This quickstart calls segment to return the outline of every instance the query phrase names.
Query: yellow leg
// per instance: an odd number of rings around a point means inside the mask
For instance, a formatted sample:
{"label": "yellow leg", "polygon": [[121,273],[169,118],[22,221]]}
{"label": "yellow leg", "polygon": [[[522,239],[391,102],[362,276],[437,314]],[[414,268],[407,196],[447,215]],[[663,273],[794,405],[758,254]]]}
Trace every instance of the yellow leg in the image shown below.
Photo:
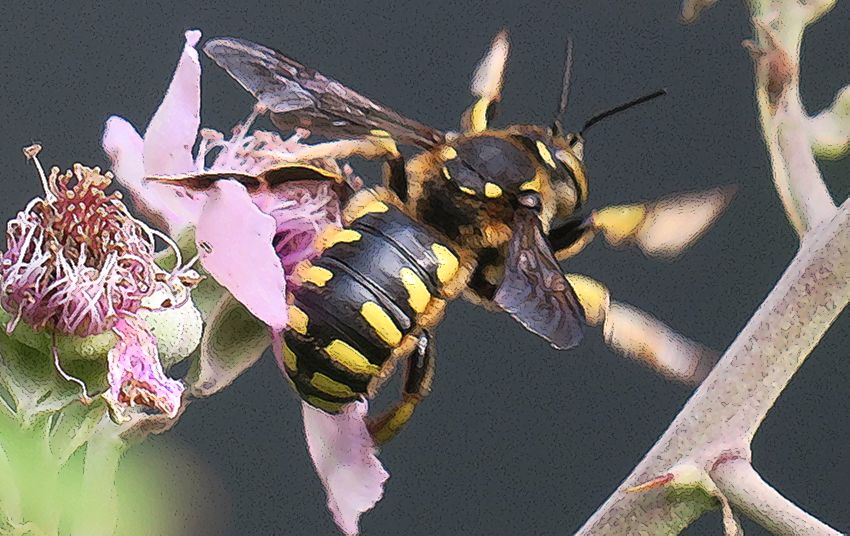
{"label": "yellow leg", "polygon": [[583,275],[567,274],[567,278],[584,308],[589,326],[602,326],[605,343],[616,353],[638,361],[673,380],[693,384],[700,383],[716,361],[718,353],[683,336],[661,321],[643,311],[629,305],[611,300],[608,289],[598,281]]}
{"label": "yellow leg", "polygon": [[385,444],[397,436],[401,430],[411,418],[417,405],[429,392],[435,366],[435,353],[433,347],[433,338],[424,332],[417,349],[408,357],[405,382],[402,394],[402,399],[380,417],[370,421],[367,426],[377,447]]}
{"label": "yellow leg", "polygon": [[505,65],[509,51],[509,44],[506,31],[501,31],[494,39],[489,50],[479,63],[473,76],[471,87],[471,93],[479,99],[464,113],[461,121],[462,131],[467,132],[480,132],[487,129],[489,117],[492,113],[494,104],[500,100]]}
{"label": "yellow leg", "polygon": [[677,256],[698,240],[723,212],[735,193],[735,188],[726,187],[697,192],[676,194],[654,201],[605,207],[592,213],[583,220],[572,220],[550,231],[549,238],[558,259],[563,260],[577,254],[600,232],[608,243],[614,246],[637,245],[646,255],[669,258]]}

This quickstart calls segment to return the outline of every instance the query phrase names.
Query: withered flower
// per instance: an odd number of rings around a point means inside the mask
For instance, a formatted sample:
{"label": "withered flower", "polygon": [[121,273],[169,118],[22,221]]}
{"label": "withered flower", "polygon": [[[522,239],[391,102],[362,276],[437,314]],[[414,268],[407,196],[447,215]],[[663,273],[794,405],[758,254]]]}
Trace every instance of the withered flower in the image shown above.
{"label": "withered flower", "polygon": [[36,163],[45,194],[34,199],[7,224],[7,247],[0,258],[0,305],[13,318],[6,325],[6,332],[12,334],[21,321],[34,330],[48,332],[53,338],[54,361],[58,371],[69,380],[75,381],[83,387],[83,396],[88,397],[86,385],[63,372],[55,342],[57,336],[85,337],[110,332],[117,334],[118,344],[109,352],[108,363],[109,390],[104,395],[116,415],[122,415],[129,406],[139,405],[151,407],[172,416],[176,414],[183,388],[179,382],[165,377],[152,334],[139,314],[185,305],[189,298],[189,287],[183,283],[191,280],[191,270],[182,266],[168,274],[155,264],[155,236],[161,235],[133,217],[126,208],[118,192],[107,192],[113,178],[111,173],[77,164],[63,174],[56,166],[46,176],[37,158],[40,146],[31,146],[24,151]]}

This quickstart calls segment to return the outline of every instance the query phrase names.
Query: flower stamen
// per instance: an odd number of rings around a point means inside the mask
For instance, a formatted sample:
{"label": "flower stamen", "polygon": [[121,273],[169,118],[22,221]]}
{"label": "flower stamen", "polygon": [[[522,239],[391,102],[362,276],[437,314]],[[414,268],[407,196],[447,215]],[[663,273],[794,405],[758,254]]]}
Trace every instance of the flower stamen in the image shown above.
{"label": "flower stamen", "polygon": [[85,383],[81,380],[67,373],[62,367],[60,362],[58,349],[54,332],[52,343],[52,348],[51,348],[53,356],[55,369],[64,380],[77,384],[81,389],[81,400],[83,404],[90,404],[93,400],[89,394]]}

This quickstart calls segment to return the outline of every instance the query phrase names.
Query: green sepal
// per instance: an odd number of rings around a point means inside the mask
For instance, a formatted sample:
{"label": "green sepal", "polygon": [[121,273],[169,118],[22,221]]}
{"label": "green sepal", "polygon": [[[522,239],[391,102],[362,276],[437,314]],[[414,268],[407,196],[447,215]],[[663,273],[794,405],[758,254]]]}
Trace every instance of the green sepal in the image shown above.
{"label": "green sepal", "polygon": [[257,361],[271,342],[268,327],[254,316],[229,293],[224,293],[210,311],[201,343],[200,354],[194,362],[187,378],[190,392],[195,396],[203,397],[212,395],[233,382],[236,378]]}

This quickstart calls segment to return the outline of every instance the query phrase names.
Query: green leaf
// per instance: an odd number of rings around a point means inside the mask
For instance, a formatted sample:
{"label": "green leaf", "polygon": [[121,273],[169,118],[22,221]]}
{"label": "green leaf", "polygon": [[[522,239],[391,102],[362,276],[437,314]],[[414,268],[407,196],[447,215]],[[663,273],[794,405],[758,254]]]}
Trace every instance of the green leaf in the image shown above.
{"label": "green leaf", "polygon": [[257,319],[228,292],[220,298],[218,302],[210,311],[202,341],[200,355],[193,365],[188,377],[190,392],[196,396],[209,396],[219,391],[231,383],[243,372],[255,363],[270,344],[271,340],[267,326]]}

